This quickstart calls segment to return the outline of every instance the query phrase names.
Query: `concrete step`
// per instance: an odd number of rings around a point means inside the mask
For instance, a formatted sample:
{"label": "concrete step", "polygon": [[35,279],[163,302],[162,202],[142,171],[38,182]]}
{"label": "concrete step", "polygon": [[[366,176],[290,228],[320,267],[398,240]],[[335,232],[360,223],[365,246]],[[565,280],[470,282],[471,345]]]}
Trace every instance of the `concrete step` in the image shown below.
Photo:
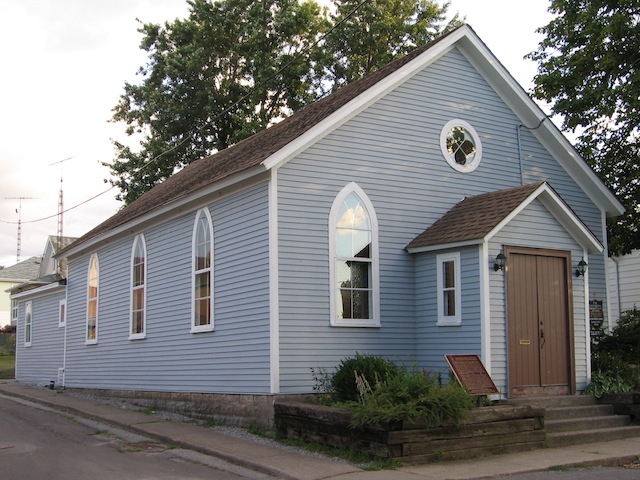
{"label": "concrete step", "polygon": [[566,406],[560,407],[547,407],[545,410],[545,421],[550,420],[559,420],[573,418],[581,418],[603,416],[609,416],[614,415],[614,409],[612,405],[584,405],[582,406],[576,406],[570,407]]}
{"label": "concrete step", "polygon": [[604,416],[577,418],[573,418],[558,420],[549,420],[545,419],[545,428],[547,434],[561,432],[575,432],[589,430],[612,428],[623,427],[631,424],[631,417],[624,415],[608,415]]}
{"label": "concrete step", "polygon": [[535,397],[526,397],[510,399],[506,403],[520,405],[529,405],[546,408],[561,407],[578,406],[597,405],[598,403],[597,399],[593,396],[587,395],[565,395],[563,396]]}
{"label": "concrete step", "polygon": [[560,447],[590,443],[604,441],[608,441],[627,438],[636,437],[640,436],[640,426],[627,426],[621,427],[579,431],[575,432],[565,432],[547,433],[546,438],[547,447]]}

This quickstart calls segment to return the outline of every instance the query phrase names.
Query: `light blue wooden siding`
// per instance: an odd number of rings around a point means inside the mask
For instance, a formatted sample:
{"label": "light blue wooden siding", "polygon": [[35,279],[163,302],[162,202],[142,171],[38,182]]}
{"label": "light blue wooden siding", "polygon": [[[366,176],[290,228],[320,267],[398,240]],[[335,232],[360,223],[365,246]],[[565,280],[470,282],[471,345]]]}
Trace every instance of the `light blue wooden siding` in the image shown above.
{"label": "light blue wooden siding", "polygon": [[[16,341],[16,378],[22,382],[40,385],[49,385],[51,381],[58,383],[58,368],[63,368],[64,327],[59,327],[59,302],[65,298],[65,292],[63,288],[52,293],[48,293],[20,300],[19,305]],[[32,304],[32,337],[31,346],[25,347],[24,339],[25,325],[25,306],[30,300]]]}
{"label": "light blue wooden siding", "polygon": [[[498,253],[507,245],[570,251],[572,256],[572,268],[581,259],[583,250],[539,201],[535,200],[494,237],[490,243],[489,254],[490,268]],[[494,272],[492,268],[490,272],[491,338],[491,373],[494,381],[502,393],[507,393],[507,341],[505,299],[505,277],[503,272]],[[584,278],[572,276],[574,331],[575,366],[577,389],[585,389],[587,378],[587,344],[585,312]]]}
{"label": "light blue wooden siding", "polygon": [[[481,318],[480,293],[479,249],[478,245],[462,249],[416,254],[416,321],[417,349],[415,357],[420,367],[432,373],[440,373],[447,377],[449,369],[444,357],[445,354],[481,354]],[[436,258],[437,254],[456,252],[460,252],[461,288],[461,313],[462,317],[460,326],[437,326],[437,269]]]}
{"label": "light blue wooden siding", "polygon": [[67,387],[82,387],[215,393],[269,393],[270,386],[269,321],[268,206],[266,183],[209,204],[214,230],[214,332],[191,334],[191,307],[192,237],[195,211],[144,232],[147,250],[147,308],[146,339],[129,341],[130,263],[133,236],[98,252],[100,265],[98,344],[85,346],[86,286],[88,257],[72,262],[69,267],[73,284],[69,286],[69,326],[67,376]]}
{"label": "light blue wooden siding", "polygon": [[[416,357],[415,322],[414,265],[404,246],[466,196],[521,185],[517,129],[521,122],[458,50],[453,50],[286,164],[278,170],[279,212],[281,385],[283,392],[311,391],[313,384],[310,367],[336,365],[342,357],[362,351],[400,358]],[[328,218],[333,198],[352,180],[367,193],[377,212],[380,233],[381,329],[329,327],[329,299]],[[591,229],[600,236],[599,212],[529,131],[524,131],[522,145],[526,182],[547,180],[585,220]],[[455,171],[444,160],[439,143],[441,128],[454,117],[465,120],[475,128],[483,144],[483,159],[476,171],[464,174]],[[595,267],[591,280],[598,291],[603,284]]]}

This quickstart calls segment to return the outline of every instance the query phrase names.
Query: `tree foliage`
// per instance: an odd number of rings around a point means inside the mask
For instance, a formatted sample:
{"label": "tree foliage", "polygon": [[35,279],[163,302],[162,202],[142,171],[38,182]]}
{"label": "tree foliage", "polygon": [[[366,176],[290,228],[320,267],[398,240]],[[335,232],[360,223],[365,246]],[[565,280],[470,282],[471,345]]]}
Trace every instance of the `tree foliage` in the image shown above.
{"label": "tree foliage", "polygon": [[[126,123],[126,133],[140,143],[136,148],[115,141],[116,157],[108,166],[114,178],[109,181],[121,190],[117,198],[129,203],[188,163],[234,144],[308,104],[335,87],[354,80],[390,61],[393,57],[431,40],[445,29],[458,24],[457,17],[446,26],[442,24],[448,5],[438,6],[435,0],[370,0],[366,2],[350,0],[335,0],[335,15],[312,0],[188,0],[189,16],[163,25],[147,23],[140,28],[143,38],[140,47],[148,53],[148,63],[139,69],[140,83],[125,83],[124,92],[115,108],[112,121]],[[357,7],[356,15],[348,16]],[[328,32],[328,36],[315,45]]]}
{"label": "tree foliage", "polygon": [[610,253],[621,254],[640,247],[640,145],[640,71],[640,2],[636,0],[552,0],[549,11],[557,16],[539,31],[546,36],[529,58],[538,62],[538,73],[535,79],[535,96],[552,104],[553,113],[564,117],[563,128],[578,133],[576,148],[612,191],[616,194],[627,210],[624,216],[609,221]]}
{"label": "tree foliage", "polygon": [[[302,56],[280,73],[281,67],[295,59],[298,53],[315,42],[319,32],[328,26],[318,4],[313,1],[281,0],[264,1],[242,0],[228,0],[221,2],[190,0],[190,18],[162,24],[144,24],[140,30],[143,35],[141,46],[149,55],[149,63],[138,71],[144,80],[138,84],[125,83],[124,92],[114,110],[113,121],[126,122],[128,135],[141,134],[140,149],[136,151],[116,141],[117,159],[109,166],[117,179],[113,183],[121,189],[119,198],[129,203],[154,185],[191,161],[226,147],[267,127],[270,122],[313,100],[312,89],[314,68],[311,59]],[[264,83],[263,88],[253,88]]]}
{"label": "tree foliage", "polygon": [[360,0],[334,0],[335,12],[331,16],[333,25],[343,22],[337,35],[328,36],[325,46],[325,53],[330,57],[326,63],[327,73],[327,82],[334,90],[384,66],[397,56],[406,54],[417,46],[425,44],[460,23],[457,14],[446,24],[445,19],[450,3],[446,2],[441,6],[436,2],[428,0],[371,0],[367,2]]}

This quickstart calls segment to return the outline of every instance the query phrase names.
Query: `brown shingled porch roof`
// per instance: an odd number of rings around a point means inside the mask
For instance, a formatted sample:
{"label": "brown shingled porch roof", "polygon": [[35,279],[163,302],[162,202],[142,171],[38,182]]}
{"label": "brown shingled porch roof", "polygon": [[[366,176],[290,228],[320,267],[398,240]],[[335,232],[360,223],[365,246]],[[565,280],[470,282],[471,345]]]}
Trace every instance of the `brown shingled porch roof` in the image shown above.
{"label": "brown shingled porch roof", "polygon": [[504,190],[496,191],[465,198],[453,207],[445,214],[406,246],[406,250],[411,250],[440,245],[480,242],[502,221],[540,187],[545,182],[538,182]]}

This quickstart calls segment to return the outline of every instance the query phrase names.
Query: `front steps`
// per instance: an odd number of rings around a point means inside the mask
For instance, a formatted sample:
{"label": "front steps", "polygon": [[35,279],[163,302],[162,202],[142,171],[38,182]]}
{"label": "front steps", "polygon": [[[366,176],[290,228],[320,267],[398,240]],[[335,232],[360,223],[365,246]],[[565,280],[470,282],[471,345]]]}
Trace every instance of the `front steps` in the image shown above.
{"label": "front steps", "polygon": [[579,396],[564,396],[509,399],[508,404],[528,405],[545,408],[545,417],[546,443],[548,447],[558,447],[635,437],[640,437],[640,426],[632,424],[630,415],[615,415],[613,405],[599,404],[594,396],[581,395]]}

